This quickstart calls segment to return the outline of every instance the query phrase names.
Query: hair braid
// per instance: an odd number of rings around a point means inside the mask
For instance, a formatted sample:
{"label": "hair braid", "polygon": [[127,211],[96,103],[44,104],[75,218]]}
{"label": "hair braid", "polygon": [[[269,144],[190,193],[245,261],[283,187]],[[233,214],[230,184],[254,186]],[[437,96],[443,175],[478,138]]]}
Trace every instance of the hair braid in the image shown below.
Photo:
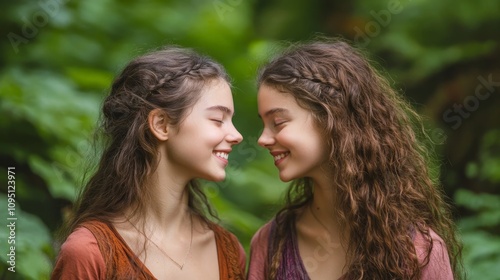
{"label": "hair braid", "polygon": [[[261,71],[258,82],[294,96],[299,105],[311,111],[317,126],[328,141],[329,153],[329,172],[335,185],[335,203],[341,225],[350,227],[347,252],[346,279],[419,279],[423,266],[416,256],[413,240],[407,236],[411,230],[418,232],[428,240],[432,241],[429,228],[435,231],[445,242],[456,277],[460,277],[460,246],[448,206],[444,201],[439,188],[429,172],[428,163],[431,159],[424,144],[419,141],[426,136],[416,133],[422,129],[421,119],[408,102],[392,89],[387,80],[373,68],[361,53],[342,41],[321,41],[292,47],[271,62]],[[307,182],[298,180],[289,188],[285,207],[276,215],[285,222],[294,214],[294,210],[304,206],[304,200],[312,197],[300,193],[307,187]],[[279,251],[273,251],[271,268],[279,264]],[[276,232],[276,239],[283,235],[283,228],[278,226]],[[427,261],[432,248],[428,246],[423,264]],[[280,242],[274,241],[278,247]]]}
{"label": "hair braid", "polygon": [[[199,99],[201,90],[207,83],[220,79],[229,83],[229,78],[222,66],[208,57],[202,56],[191,50],[173,46],[138,57],[130,62],[115,79],[103,103],[96,141],[96,148],[103,146],[102,155],[95,172],[90,178],[82,190],[75,204],[75,211],[61,232],[61,236],[64,240],[79,224],[90,219],[99,219],[103,221],[111,221],[130,207],[136,210],[131,212],[138,216],[144,214],[145,205],[150,204],[151,197],[145,182],[148,176],[154,171],[158,164],[157,141],[149,130],[147,118],[150,111],[158,107],[167,114],[172,125],[178,125],[186,115],[189,109]],[[215,214],[197,183],[193,181],[186,186],[189,190],[189,208],[207,221],[207,214],[216,218]]]}

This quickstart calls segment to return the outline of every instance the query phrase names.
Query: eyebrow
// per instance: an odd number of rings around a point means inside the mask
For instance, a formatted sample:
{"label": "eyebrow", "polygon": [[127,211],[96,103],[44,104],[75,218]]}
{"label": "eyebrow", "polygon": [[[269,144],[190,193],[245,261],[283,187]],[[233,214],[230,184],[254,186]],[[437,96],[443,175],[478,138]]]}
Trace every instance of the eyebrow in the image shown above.
{"label": "eyebrow", "polygon": [[[265,113],[264,116],[267,117],[267,116],[279,113],[287,113],[288,111],[287,109],[281,108],[274,108],[270,110]],[[260,114],[259,113],[259,118],[262,118]]]}
{"label": "eyebrow", "polygon": [[232,116],[234,116],[234,114],[230,108],[220,105],[215,105],[217,106],[212,106],[206,109],[206,110],[215,111],[222,111],[224,113],[228,114]]}

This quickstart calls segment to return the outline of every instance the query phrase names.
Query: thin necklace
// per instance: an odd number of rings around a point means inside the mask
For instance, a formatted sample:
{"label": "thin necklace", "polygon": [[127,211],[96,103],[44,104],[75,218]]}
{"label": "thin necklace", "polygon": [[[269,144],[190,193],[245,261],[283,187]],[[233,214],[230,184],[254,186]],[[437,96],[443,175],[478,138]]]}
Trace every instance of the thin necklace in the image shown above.
{"label": "thin necklace", "polygon": [[142,232],[138,230],[136,226],[129,221],[132,226],[141,234],[148,240],[160,251],[177,266],[181,270],[182,270],[188,259],[192,247],[193,231],[193,225],[192,214],[190,214],[191,234],[190,240],[190,244],[186,255],[182,264],[180,264],[172,258],[159,246],[147,236]]}
{"label": "thin necklace", "polygon": [[309,209],[311,213],[315,219],[325,230],[328,234],[329,235],[331,235],[329,230],[328,229],[315,214],[312,208],[311,203],[309,206]]}
{"label": "thin necklace", "polygon": [[[327,234],[331,239],[332,237],[332,235],[328,229],[314,213],[311,205],[309,205],[309,209],[314,218],[325,230]],[[337,248],[341,246],[341,243],[337,242],[333,242],[331,243],[336,245],[334,246],[333,247],[333,248]]]}

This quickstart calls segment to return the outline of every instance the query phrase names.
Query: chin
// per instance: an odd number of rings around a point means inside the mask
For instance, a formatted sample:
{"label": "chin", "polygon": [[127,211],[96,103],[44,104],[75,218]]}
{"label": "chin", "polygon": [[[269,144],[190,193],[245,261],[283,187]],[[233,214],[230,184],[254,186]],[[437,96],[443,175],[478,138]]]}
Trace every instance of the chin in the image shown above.
{"label": "chin", "polygon": [[223,177],[218,177],[213,179],[212,181],[216,182],[220,182],[225,180],[225,176],[221,176]]}
{"label": "chin", "polygon": [[204,178],[203,179],[210,181],[216,182],[220,182],[226,179],[226,175],[225,171],[219,174],[209,174]]}
{"label": "chin", "polygon": [[295,177],[288,176],[285,174],[279,174],[280,180],[283,182],[289,182],[295,179]]}

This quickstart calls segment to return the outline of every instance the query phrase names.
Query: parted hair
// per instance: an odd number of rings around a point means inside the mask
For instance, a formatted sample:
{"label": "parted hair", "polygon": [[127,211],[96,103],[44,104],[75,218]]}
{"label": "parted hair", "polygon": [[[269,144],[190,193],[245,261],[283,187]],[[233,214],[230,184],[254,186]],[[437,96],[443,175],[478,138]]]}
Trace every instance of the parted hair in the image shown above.
{"label": "parted hair", "polygon": [[[428,145],[424,144],[425,136],[421,118],[407,101],[393,89],[387,79],[383,77],[363,54],[346,42],[335,39],[321,39],[316,41],[291,46],[262,68],[258,80],[259,85],[266,85],[293,96],[299,105],[310,111],[329,148],[329,165],[327,171],[332,179],[336,211],[335,215],[340,221],[340,225],[349,229],[347,239],[347,261],[345,269],[345,279],[420,279],[422,269],[428,262],[433,245],[429,229],[434,230],[444,241],[450,257],[455,276],[459,279],[461,271],[461,247],[451,215],[450,206],[445,202],[441,188],[429,171],[430,154]],[[285,205],[276,216],[277,225],[271,247],[276,248],[269,257],[268,279],[276,279],[284,241],[282,237],[292,226],[297,210],[312,202],[314,194],[312,183],[308,177],[293,181],[285,197]],[[429,243],[423,263],[419,263],[412,238],[418,230]]]}
{"label": "parted hair", "polygon": [[[82,190],[74,206],[74,211],[61,235],[65,239],[75,228],[83,222],[94,219],[108,222],[119,215],[123,215],[125,210],[133,206],[134,213],[140,216],[151,199],[151,195],[145,183],[147,179],[157,167],[159,159],[157,149],[159,143],[150,131],[148,124],[148,114],[154,109],[161,109],[168,116],[170,125],[179,125],[200,96],[203,87],[213,80],[222,79],[229,83],[229,78],[222,66],[216,62],[191,50],[174,46],[170,46],[163,49],[146,54],[131,61],[115,79],[108,94],[103,102],[100,123],[97,133],[99,144],[103,146],[102,154],[97,168]],[[188,206],[193,213],[208,221],[207,213],[213,217],[215,215],[198,183],[193,180],[187,186],[189,191]]]}

